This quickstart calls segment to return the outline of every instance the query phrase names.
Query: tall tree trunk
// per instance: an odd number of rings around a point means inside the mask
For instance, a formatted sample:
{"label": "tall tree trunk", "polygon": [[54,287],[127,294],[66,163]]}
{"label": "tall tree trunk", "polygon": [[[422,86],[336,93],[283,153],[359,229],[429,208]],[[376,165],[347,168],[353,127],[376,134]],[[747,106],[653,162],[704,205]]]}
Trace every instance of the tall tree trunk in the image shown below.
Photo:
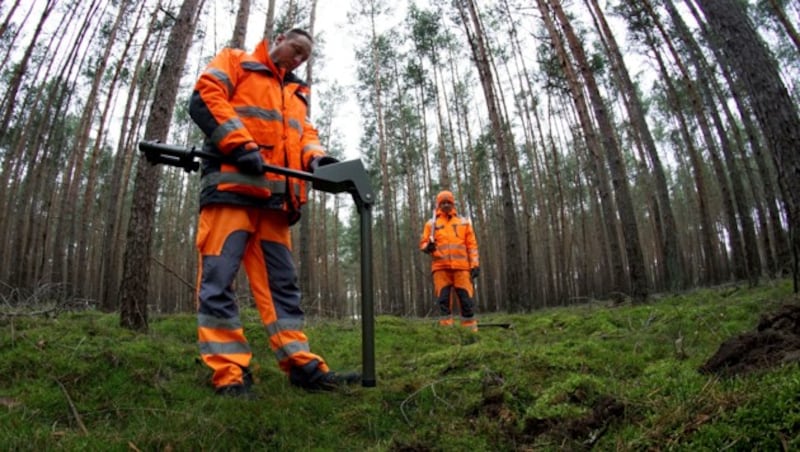
{"label": "tall tree trunk", "polygon": [[247,33],[247,27],[250,13],[251,1],[249,0],[239,0],[239,6],[235,20],[233,34],[229,44],[231,48],[243,49]]}
{"label": "tall tree trunk", "polygon": [[601,139],[611,173],[615,194],[625,245],[632,300],[637,303],[646,301],[648,294],[648,284],[633,203],[628,182],[627,170],[621,150],[616,139],[616,133],[609,117],[605,102],[602,98],[594,76],[591,71],[588,60],[581,44],[560,4],[557,0],[551,0],[551,5],[560,23],[584,80],[589,93],[594,112],[594,116],[598,123],[601,135]]}
{"label": "tall tree trunk", "polygon": [[[128,37],[122,49],[118,51],[118,60],[110,80],[106,80],[108,90],[105,104],[102,109],[98,123],[98,130],[88,160],[88,174],[86,181],[80,217],[84,228],[78,228],[77,240],[78,246],[77,285],[78,293],[95,297],[100,294],[96,291],[91,291],[90,288],[97,288],[101,277],[100,264],[91,262],[88,258],[91,249],[94,245],[90,239],[94,234],[95,228],[101,229],[101,223],[95,217],[95,191],[97,186],[100,152],[106,143],[104,132],[106,123],[113,105],[115,90],[134,39],[144,9],[140,3],[140,8]],[[113,28],[118,29],[120,18],[129,16],[128,8],[132,3],[127,0],[120,2],[117,22]],[[112,37],[110,44],[114,42]],[[112,36],[116,35],[115,31]]]}
{"label": "tall tree trunk", "polygon": [[611,280],[607,282],[612,293],[619,300],[626,291],[625,287],[627,280],[623,259],[622,247],[617,229],[616,217],[613,197],[601,149],[601,144],[588,109],[588,103],[585,97],[583,87],[578,80],[578,76],[567,54],[561,35],[556,28],[556,24],[551,16],[551,12],[545,0],[537,0],[538,6],[568,83],[575,111],[584,136],[587,153],[587,161],[588,173],[599,196],[604,230],[609,248],[607,253],[601,253],[610,259],[612,269]]}
{"label": "tall tree trunk", "polygon": [[[0,112],[0,130],[5,131],[10,130],[9,127],[15,108],[17,99],[17,95],[22,85],[23,78],[27,71],[28,64],[29,65],[40,34],[49,15],[52,11],[55,5],[55,1],[49,0],[39,19],[29,45],[27,46],[25,51],[18,64],[14,67],[11,78],[5,87],[4,97],[3,108]],[[19,155],[15,153],[9,153],[4,156],[2,163],[2,170],[0,170],[0,206],[4,206],[6,202],[6,194],[12,166],[18,163]],[[4,220],[0,220],[0,233],[4,234],[7,226]]]}
{"label": "tall tree trunk", "polygon": [[[306,300],[313,303],[318,292],[312,290],[312,257],[313,253],[312,250],[316,245],[315,240],[313,240],[316,230],[312,225],[311,219],[314,214],[314,207],[321,198],[321,196],[312,195],[305,212],[301,217],[299,227],[300,232],[299,237],[299,281],[301,293],[310,299]],[[310,87],[313,83],[314,58],[312,54],[306,64],[306,82]],[[313,38],[315,21],[316,1],[312,3],[312,10],[311,19],[308,30]],[[311,99],[309,95],[308,108],[308,115],[311,116]],[[265,29],[265,37],[267,32]]]}
{"label": "tall tree trunk", "polygon": [[[128,184],[135,146],[134,138],[142,117],[141,110],[137,105],[142,106],[149,97],[153,83],[152,65],[143,63],[153,51],[150,43],[159,41],[160,33],[151,41],[158,18],[159,9],[152,9],[149,21],[134,68],[122,116],[121,131],[111,172],[109,188],[106,195],[105,205],[107,209],[103,237],[103,248],[101,270],[102,279],[100,294],[101,308],[108,312],[118,309],[117,296],[121,271],[121,257],[124,250],[124,243],[122,235],[124,211],[123,207],[128,191]],[[163,32],[163,28],[159,28],[159,33]]]}
{"label": "tall tree trunk", "polygon": [[727,229],[728,242],[731,252],[733,264],[733,274],[738,279],[746,279],[747,271],[744,247],[733,203],[728,175],[724,169],[717,144],[714,139],[700,92],[681,56],[674,46],[671,38],[665,29],[659,17],[654,10],[650,0],[628,0],[642,8],[652,19],[681,74],[681,81],[686,90],[689,102],[702,134],[710,160],[711,166],[715,174],[715,178],[721,193],[722,208]]}
{"label": "tall tree trunk", "polygon": [[[717,133],[730,180],[732,189],[731,196],[735,205],[735,214],[741,226],[744,256],[743,268],[746,274],[740,274],[739,277],[746,276],[752,286],[757,284],[761,269],[754,224],[752,217],[751,210],[743,184],[744,177],[734,156],[733,149],[734,145],[729,138],[727,130],[717,110],[717,100],[710,90],[716,82],[704,61],[704,57],[697,43],[671,0],[666,0],[664,4],[668,11],[679,36],[689,51],[689,59],[693,65],[699,81],[698,85],[706,105],[706,110],[711,118]],[[720,103],[724,105],[723,109],[727,108],[727,99],[721,99]]]}
{"label": "tall tree trunk", "polygon": [[798,258],[800,254],[800,152],[800,116],[796,105],[781,79],[777,63],[748,17],[743,5],[735,0],[696,0],[707,19],[710,30],[720,38],[711,45],[719,45],[728,56],[749,94],[751,103],[773,155],[788,208],[794,260],[794,291],[799,291]]}
{"label": "tall tree trunk", "polygon": [[[32,81],[40,80],[40,74],[52,74],[51,82],[42,81],[31,87],[19,109],[21,113],[10,136],[3,134],[4,145],[10,148],[7,152],[0,174],[0,209],[5,215],[0,216],[0,266],[0,280],[19,287],[28,287],[41,281],[37,273],[36,262],[41,259],[42,248],[40,238],[45,234],[37,234],[29,224],[33,223],[42,228],[42,212],[37,200],[43,192],[41,185],[45,175],[51,168],[46,159],[57,150],[46,145],[64,128],[59,124],[63,117],[58,110],[62,107],[61,101],[66,97],[65,86],[74,68],[77,46],[73,46],[63,63],[54,58],[49,58],[46,64],[39,64],[34,74],[26,74]],[[62,45],[68,44],[63,35],[76,16],[76,7],[64,13],[66,17],[51,35],[48,44],[38,44],[46,49],[56,49],[50,55],[58,55]],[[54,178],[45,180],[52,185]],[[31,244],[31,240],[38,242]]]}
{"label": "tall tree trunk", "polygon": [[[21,2],[21,0],[15,0],[14,2],[8,10],[5,18],[0,25],[0,37],[4,37],[13,16],[17,8]],[[0,61],[4,67],[7,66],[7,58],[13,46],[13,43],[8,43],[8,49],[9,53],[6,53],[6,57],[0,60]],[[33,8],[33,4],[30,4],[29,13]]]}
{"label": "tall tree trunk", "polygon": [[[499,170],[505,240],[504,245],[507,263],[502,293],[509,309],[514,312],[523,310],[530,305],[527,283],[521,279],[525,265],[521,252],[521,244],[517,226],[518,222],[511,190],[511,175],[509,171],[508,154],[505,126],[501,120],[498,101],[495,96],[493,76],[489,62],[488,50],[477,9],[473,0],[459,0],[457,3],[460,16],[471,47],[472,53],[480,76],[482,89],[486,100],[493,136],[496,146],[496,153]],[[468,27],[471,21],[472,28]]]}
{"label": "tall tree trunk", "polygon": [[[762,144],[761,133],[755,125],[751,109],[745,102],[741,81],[732,74],[732,66],[726,55],[718,45],[710,45],[711,49],[717,59],[721,64],[722,72],[737,107],[758,171],[760,181],[756,184],[754,176],[751,183],[753,189],[760,188],[762,201],[766,205],[767,215],[759,214],[760,221],[767,221],[767,226],[762,228],[762,236],[765,242],[765,253],[768,272],[770,276],[775,276],[783,269],[788,269],[791,265],[790,246],[787,240],[778,206],[776,201],[779,197],[774,183],[775,177],[764,148]],[[700,27],[703,35],[707,42],[712,42],[717,38],[710,34],[706,25],[694,5],[690,1],[687,5]]]}
{"label": "tall tree trunk", "polygon": [[22,85],[23,78],[27,71],[28,65],[31,64],[31,59],[39,37],[49,16],[52,12],[56,4],[56,0],[47,0],[38,21],[30,42],[19,62],[13,70],[13,74],[9,82],[3,95],[5,101],[3,104],[4,108],[0,120],[0,130],[7,131],[13,113],[15,109],[17,95]]}
{"label": "tall tree trunk", "polygon": [[659,221],[663,231],[663,240],[665,280],[666,286],[673,290],[685,288],[687,283],[683,269],[680,253],[681,248],[664,168],[657,150],[654,139],[647,122],[642,101],[634,85],[614,35],[605,17],[596,0],[585,1],[594,11],[593,16],[596,20],[607,47],[613,68],[620,82],[620,88],[625,94],[626,106],[635,132],[639,137],[650,161],[660,216]]}
{"label": "tall tree trunk", "polygon": [[784,28],[787,34],[795,46],[798,52],[800,52],[800,35],[797,30],[786,15],[783,9],[779,4],[777,0],[768,0],[769,5],[780,23]]}
{"label": "tall tree trunk", "polygon": [[275,30],[274,31],[275,15],[275,0],[268,0],[268,5],[265,25],[264,29],[263,38],[268,40],[268,42],[271,42],[273,38]]}
{"label": "tall tree trunk", "polygon": [[704,265],[704,282],[719,283],[722,279],[718,258],[717,234],[713,226],[708,206],[708,191],[703,161],[688,130],[688,125],[683,110],[679,96],[661,55],[657,48],[653,47],[651,50],[656,59],[666,87],[668,101],[679,123],[679,130],[684,141],[683,145],[688,155],[695,185],[700,226],[699,239],[702,245],[702,253]]}
{"label": "tall tree trunk", "polygon": [[[140,157],[134,185],[133,209],[128,229],[121,290],[120,323],[123,327],[135,330],[146,331],[148,327],[148,307],[155,207],[160,179],[160,167],[149,164]],[[197,12],[203,0],[184,0],[167,42],[167,52],[160,71],[154,95],[155,102],[151,105],[151,112],[145,128],[145,139],[166,141],[182,72],[191,43],[197,16]]]}

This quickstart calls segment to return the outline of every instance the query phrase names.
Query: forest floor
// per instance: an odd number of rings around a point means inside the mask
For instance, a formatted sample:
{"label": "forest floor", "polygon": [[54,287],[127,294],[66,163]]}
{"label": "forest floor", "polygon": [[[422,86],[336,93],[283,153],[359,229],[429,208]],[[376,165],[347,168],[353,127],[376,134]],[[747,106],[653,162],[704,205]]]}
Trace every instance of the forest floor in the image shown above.
{"label": "forest floor", "polygon": [[[596,302],[519,314],[482,313],[480,322],[513,326],[509,328],[483,328],[476,335],[461,328],[440,328],[434,319],[378,316],[375,323],[377,387],[354,386],[332,393],[308,393],[290,385],[277,367],[257,311],[246,305],[241,316],[253,353],[254,401],[215,396],[210,383],[210,372],[197,357],[196,318],[193,314],[152,315],[148,332],[135,332],[119,327],[119,314],[71,307],[0,305],[0,450],[255,450],[480,451],[800,450],[800,299],[785,279],[750,287],[735,284],[653,296],[647,304]],[[334,370],[356,370],[361,362],[361,325],[358,321],[308,318],[305,330],[314,352],[322,354]]]}

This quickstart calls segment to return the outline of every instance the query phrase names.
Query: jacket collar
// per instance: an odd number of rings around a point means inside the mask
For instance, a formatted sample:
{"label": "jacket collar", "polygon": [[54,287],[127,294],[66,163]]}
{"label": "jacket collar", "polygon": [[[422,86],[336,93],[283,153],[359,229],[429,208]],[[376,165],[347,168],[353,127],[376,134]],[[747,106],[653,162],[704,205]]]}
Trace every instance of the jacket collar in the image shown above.
{"label": "jacket collar", "polygon": [[251,61],[243,63],[246,69],[258,71],[265,71],[277,78],[288,83],[295,83],[303,86],[307,86],[306,82],[297,76],[292,72],[287,72],[283,69],[277,68],[269,55],[269,44],[267,39],[262,39],[257,45],[253,51],[249,56]]}
{"label": "jacket collar", "polygon": [[269,52],[269,44],[267,39],[262,39],[257,45],[250,55],[254,60],[264,66],[261,70],[266,70],[274,76],[277,76],[280,80],[285,74],[286,72],[276,67],[270,57]]}

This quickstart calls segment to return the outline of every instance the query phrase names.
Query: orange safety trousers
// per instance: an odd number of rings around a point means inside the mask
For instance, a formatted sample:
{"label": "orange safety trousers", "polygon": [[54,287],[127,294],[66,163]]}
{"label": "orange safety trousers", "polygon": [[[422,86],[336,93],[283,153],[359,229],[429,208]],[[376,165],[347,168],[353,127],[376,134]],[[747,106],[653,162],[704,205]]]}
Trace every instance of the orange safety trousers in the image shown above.
{"label": "orange safety trousers", "polygon": [[439,323],[444,326],[448,326],[453,324],[452,314],[454,305],[453,298],[458,298],[460,309],[461,325],[468,328],[477,329],[477,321],[474,315],[474,298],[473,300],[474,289],[469,270],[435,270],[433,274],[434,289],[437,297],[436,301],[439,306],[440,312],[440,316]]}
{"label": "orange safety trousers", "polygon": [[217,387],[244,383],[244,371],[249,368],[252,353],[245,335],[234,291],[233,284],[240,265],[244,264],[254,301],[269,337],[269,344],[276,356],[280,368],[287,374],[292,367],[316,367],[324,373],[329,370],[322,357],[311,353],[306,335],[302,331],[304,319],[300,304],[300,292],[291,251],[291,240],[288,220],[285,212],[251,207],[224,205],[208,205],[201,210],[196,243],[199,254],[197,293],[198,323],[198,343],[202,360],[213,370],[212,384]]}

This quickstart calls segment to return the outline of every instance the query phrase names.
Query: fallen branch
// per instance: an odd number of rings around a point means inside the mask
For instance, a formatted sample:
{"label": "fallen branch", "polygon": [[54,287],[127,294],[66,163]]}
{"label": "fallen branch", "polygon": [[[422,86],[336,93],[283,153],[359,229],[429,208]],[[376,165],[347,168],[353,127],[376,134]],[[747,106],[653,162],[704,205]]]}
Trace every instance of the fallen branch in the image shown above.
{"label": "fallen branch", "polygon": [[470,379],[465,377],[461,377],[457,378],[445,378],[438,380],[432,382],[418,389],[408,396],[400,405],[401,414],[402,414],[406,422],[409,426],[413,426],[410,420],[406,414],[404,406],[413,398],[424,390],[430,388],[435,399],[439,400],[444,404],[450,409],[454,408],[451,404],[437,394],[435,389],[435,385],[442,382],[447,380],[460,379]]}
{"label": "fallen branch", "polygon": [[77,409],[64,385],[57,379],[54,379],[58,384],[61,388],[67,400],[70,407],[72,414],[80,428],[83,433],[88,435],[89,434],[88,430],[83,422],[81,417]]}
{"label": "fallen branch", "polygon": [[58,310],[58,306],[53,306],[49,308],[37,311],[30,311],[26,312],[22,311],[18,311],[10,312],[0,311],[0,317],[6,318],[9,317],[13,318],[18,317],[33,317],[42,315],[46,315],[50,313]]}
{"label": "fallen branch", "polygon": [[193,292],[195,291],[195,285],[189,282],[184,279],[173,270],[163,263],[154,257],[150,258],[159,265],[169,273],[176,277],[176,278],[182,282]]}

